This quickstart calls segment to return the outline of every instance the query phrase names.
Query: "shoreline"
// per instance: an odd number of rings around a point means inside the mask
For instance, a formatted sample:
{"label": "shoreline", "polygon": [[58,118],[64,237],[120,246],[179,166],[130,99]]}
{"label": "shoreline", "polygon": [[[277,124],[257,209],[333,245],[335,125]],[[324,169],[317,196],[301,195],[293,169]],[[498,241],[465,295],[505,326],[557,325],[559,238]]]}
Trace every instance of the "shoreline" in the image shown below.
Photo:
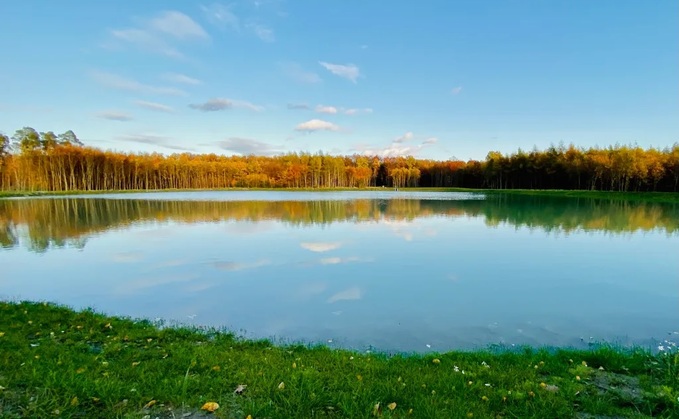
{"label": "shoreline", "polygon": [[422,417],[433,418],[468,417],[672,417],[679,409],[679,352],[671,345],[656,355],[641,349],[627,349],[605,346],[589,350],[522,348],[512,352],[485,350],[419,354],[362,353],[323,346],[279,345],[263,340],[246,340],[225,331],[176,327],[158,328],[149,321],[104,315],[91,310],[78,311],[50,303],[0,302],[0,414],[4,417],[43,416],[154,417],[208,417],[199,409],[209,402],[220,404],[213,417]]}
{"label": "shoreline", "polygon": [[107,194],[163,193],[164,192],[217,192],[250,191],[295,192],[312,192],[367,191],[422,192],[454,192],[481,193],[492,196],[514,196],[564,198],[579,198],[618,201],[650,202],[675,204],[679,203],[679,193],[671,192],[625,192],[581,190],[544,190],[522,189],[486,189],[452,188],[406,187],[400,188],[396,191],[392,188],[382,187],[370,187],[366,188],[233,188],[211,189],[172,189],[150,190],[106,190],[86,191],[82,190],[76,191],[0,191],[0,199],[7,198],[53,197],[98,195]]}

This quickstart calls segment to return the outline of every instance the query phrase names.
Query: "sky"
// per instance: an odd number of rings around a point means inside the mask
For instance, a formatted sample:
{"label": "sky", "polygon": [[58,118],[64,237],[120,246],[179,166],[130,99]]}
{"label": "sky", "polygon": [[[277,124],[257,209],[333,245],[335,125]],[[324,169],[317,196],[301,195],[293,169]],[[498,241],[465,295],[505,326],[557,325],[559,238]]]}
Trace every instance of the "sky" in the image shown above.
{"label": "sky", "polygon": [[679,142],[679,2],[672,0],[480,0],[476,1],[242,0],[211,2],[118,0],[114,2],[30,0],[3,0],[0,4],[3,28],[0,38],[0,131],[10,136],[22,126],[59,133],[72,129],[87,146],[125,152],[249,154],[266,155],[303,151],[345,155],[356,154],[388,156],[409,155],[429,159],[483,159],[491,149],[505,153],[570,143],[583,147],[629,144],[662,148]]}

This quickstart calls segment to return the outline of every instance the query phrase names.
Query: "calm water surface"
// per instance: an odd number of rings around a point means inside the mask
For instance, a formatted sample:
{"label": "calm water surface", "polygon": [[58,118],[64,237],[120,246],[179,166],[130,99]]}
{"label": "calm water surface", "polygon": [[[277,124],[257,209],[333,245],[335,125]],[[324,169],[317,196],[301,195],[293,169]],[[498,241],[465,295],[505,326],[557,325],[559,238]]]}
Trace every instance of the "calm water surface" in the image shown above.
{"label": "calm water surface", "polygon": [[666,339],[679,340],[679,206],[611,202],[586,199],[491,197],[476,194],[385,191],[381,192],[182,192],[0,200],[0,299],[50,300],[79,308],[92,307],[105,313],[228,328],[251,337],[270,337],[287,341],[323,342],[332,346],[416,352],[477,348],[492,344],[585,346],[594,341],[652,346]]}

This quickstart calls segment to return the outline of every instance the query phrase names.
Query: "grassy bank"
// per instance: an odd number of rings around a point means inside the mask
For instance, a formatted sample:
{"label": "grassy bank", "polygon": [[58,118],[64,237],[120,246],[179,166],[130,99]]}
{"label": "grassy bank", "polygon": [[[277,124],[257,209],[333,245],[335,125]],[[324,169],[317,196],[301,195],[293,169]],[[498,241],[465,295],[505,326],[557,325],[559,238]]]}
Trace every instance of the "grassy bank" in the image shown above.
{"label": "grassy bank", "polygon": [[[679,413],[679,357],[676,353],[655,355],[642,351],[627,352],[606,348],[589,351],[523,350],[519,352],[457,352],[435,355],[390,356],[298,346],[279,347],[263,341],[244,341],[226,333],[171,328],[159,329],[148,322],[108,317],[88,311],[80,312],[47,304],[25,303],[0,303],[0,417],[135,417],[309,418],[313,417],[388,418],[408,417],[419,418],[536,418],[677,417]],[[218,403],[220,408],[210,415],[199,409],[208,402]]]}
{"label": "grassy bank", "polygon": [[[491,189],[445,188],[400,188],[399,191],[442,192],[475,192],[496,195],[547,197],[580,198],[596,199],[620,201],[638,201],[662,203],[679,203],[679,193],[663,192],[620,192],[577,190],[561,190]],[[392,191],[393,188],[370,187],[361,189],[353,188],[242,188],[216,189],[182,189],[148,190],[76,191],[61,191],[57,192],[33,191],[0,191],[0,198],[83,195],[137,193],[180,192],[215,191],[308,191],[321,192],[344,191]]]}

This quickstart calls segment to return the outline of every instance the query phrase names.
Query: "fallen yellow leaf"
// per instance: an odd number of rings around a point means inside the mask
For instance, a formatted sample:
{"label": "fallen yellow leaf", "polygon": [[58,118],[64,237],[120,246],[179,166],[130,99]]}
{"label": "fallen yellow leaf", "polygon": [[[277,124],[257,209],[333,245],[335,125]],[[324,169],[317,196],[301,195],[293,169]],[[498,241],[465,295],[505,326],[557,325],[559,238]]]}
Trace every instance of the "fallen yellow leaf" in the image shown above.
{"label": "fallen yellow leaf", "polygon": [[253,419],[252,416],[253,415],[249,415],[245,418],[248,419]]}
{"label": "fallen yellow leaf", "polygon": [[153,400],[149,401],[146,405],[145,404],[143,408],[145,409],[149,409],[151,407],[156,404],[156,400]]}
{"label": "fallen yellow leaf", "polygon": [[72,399],[70,404],[72,405],[70,406],[78,406],[79,402],[77,395],[76,397],[72,397],[74,398]]}
{"label": "fallen yellow leaf", "polygon": [[373,414],[374,416],[378,416],[381,415],[381,410],[380,403],[376,403],[378,404],[375,404],[373,410]]}
{"label": "fallen yellow leaf", "polygon": [[278,389],[281,390],[283,390],[285,388],[285,384],[286,383],[282,382],[278,385]]}
{"label": "fallen yellow leaf", "polygon": [[391,410],[393,411],[397,406],[398,405],[394,402],[390,403],[387,407]]}
{"label": "fallen yellow leaf", "polygon": [[212,412],[216,411],[220,407],[218,403],[214,402],[206,402],[201,408],[201,410],[206,410],[204,411]]}
{"label": "fallen yellow leaf", "polygon": [[5,334],[5,332],[0,332],[0,337],[3,337]]}
{"label": "fallen yellow leaf", "polygon": [[134,367],[138,366],[138,364],[139,366],[141,362],[133,362],[132,365]]}
{"label": "fallen yellow leaf", "polygon": [[216,365],[212,367],[212,370],[215,371],[220,371],[221,369],[222,368],[218,365]]}
{"label": "fallen yellow leaf", "polygon": [[435,364],[439,364],[441,363],[440,359],[436,358],[431,361]]}

